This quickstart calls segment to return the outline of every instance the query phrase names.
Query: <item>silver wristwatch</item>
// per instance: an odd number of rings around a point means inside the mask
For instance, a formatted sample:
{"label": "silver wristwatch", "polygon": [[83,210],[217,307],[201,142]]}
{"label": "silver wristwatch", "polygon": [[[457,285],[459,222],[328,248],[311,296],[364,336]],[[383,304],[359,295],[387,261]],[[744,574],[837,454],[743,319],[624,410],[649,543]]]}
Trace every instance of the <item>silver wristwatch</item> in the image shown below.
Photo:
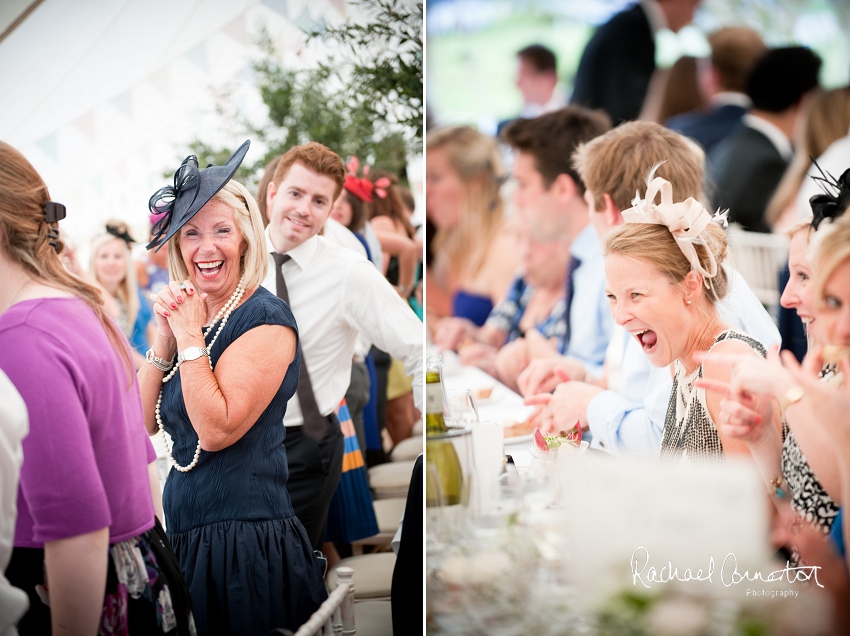
{"label": "silver wristwatch", "polygon": [[206,348],[195,346],[185,348],[178,356],[177,361],[178,364],[182,364],[183,362],[192,361],[204,356],[209,357],[209,353]]}

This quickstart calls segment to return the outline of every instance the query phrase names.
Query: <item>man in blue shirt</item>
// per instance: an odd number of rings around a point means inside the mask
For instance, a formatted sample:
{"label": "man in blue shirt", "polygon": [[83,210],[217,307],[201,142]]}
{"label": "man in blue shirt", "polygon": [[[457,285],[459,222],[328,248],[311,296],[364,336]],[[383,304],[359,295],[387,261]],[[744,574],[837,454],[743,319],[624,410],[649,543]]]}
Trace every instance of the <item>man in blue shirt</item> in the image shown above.
{"label": "man in blue shirt", "polygon": [[564,354],[570,359],[577,374],[600,374],[613,324],[604,294],[604,265],[598,240],[589,222],[587,205],[584,199],[585,187],[570,159],[576,147],[606,132],[611,127],[608,117],[575,104],[533,119],[518,119],[504,130],[503,138],[515,151],[512,175],[516,182],[514,201],[517,214],[531,225],[539,239],[563,240],[569,243],[571,258],[566,277],[565,292],[567,323],[564,337],[546,342],[537,334],[530,333],[502,348],[496,358],[496,368],[500,377],[516,378],[532,358]]}

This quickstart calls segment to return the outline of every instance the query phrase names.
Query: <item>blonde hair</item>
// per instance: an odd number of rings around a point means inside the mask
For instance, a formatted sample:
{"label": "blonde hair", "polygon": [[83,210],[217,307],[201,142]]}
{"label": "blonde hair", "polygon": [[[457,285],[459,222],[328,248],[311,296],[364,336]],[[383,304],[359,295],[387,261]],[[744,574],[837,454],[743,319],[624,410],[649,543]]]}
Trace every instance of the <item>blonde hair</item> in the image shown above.
{"label": "blonde hair", "polygon": [[[240,262],[240,268],[245,288],[249,290],[259,285],[265,277],[268,266],[268,254],[266,248],[263,219],[256,200],[244,186],[235,180],[231,180],[212,198],[220,201],[232,209],[236,225],[246,246]],[[189,273],[183,260],[179,242],[180,231],[173,235],[168,253],[168,264],[169,274],[172,281],[183,281],[189,278]]]}
{"label": "blonde hair", "polygon": [[[130,247],[124,240],[109,233],[104,233],[94,237],[92,241],[89,268],[90,276],[103,288],[102,282],[98,279],[96,263],[98,255],[102,248],[112,241],[119,241],[122,247],[122,253],[125,265],[125,275],[119,283],[114,295],[126,308],[128,328],[132,331],[140,306],[138,287],[136,276],[135,267],[132,260]],[[126,224],[116,220],[109,220],[106,224],[126,231]],[[131,337],[132,333],[126,333],[127,339]]]}
{"label": "blonde hair", "polygon": [[[58,223],[46,223],[44,207],[50,197],[47,187],[38,173],[22,154],[5,142],[0,141],[0,220],[2,235],[0,249],[34,278],[48,285],[72,294],[83,301],[94,311],[112,346],[124,363],[130,387],[134,380],[134,369],[126,341],[117,326],[104,312],[102,295],[98,288],[66,270],[59,258],[65,248],[62,238],[52,239],[48,233],[57,229]],[[57,245],[51,245],[51,240]]]}
{"label": "blonde hair", "polygon": [[824,289],[828,280],[838,267],[850,258],[850,216],[844,214],[830,223],[825,222],[820,225],[816,236],[818,237],[811,260],[815,276],[815,299],[816,305],[820,306],[823,302]]}
{"label": "blonde hair", "polygon": [[785,230],[784,235],[790,240],[794,238],[800,231],[806,230],[809,239],[814,230],[812,225],[813,215],[809,214],[807,217],[795,223]]}
{"label": "blonde hair", "polygon": [[[691,264],[682,252],[668,228],[663,225],[643,223],[628,223],[608,229],[604,237],[604,256],[614,253],[646,261],[665,274],[675,284],[681,283],[692,270]],[[702,242],[693,244],[701,265],[706,270],[710,269],[709,249],[713,255],[717,265],[717,275],[706,282],[710,283],[707,289],[702,285],[707,297],[712,303],[716,303],[724,298],[728,292],[728,281],[725,269],[722,264],[728,253],[727,241],[725,232],[716,222],[711,222],[699,236]]]}
{"label": "blonde hair", "polygon": [[463,184],[461,195],[458,227],[452,228],[439,228],[431,243],[433,252],[443,254],[450,269],[455,275],[461,274],[476,275],[483,266],[491,244],[504,225],[503,204],[500,194],[501,180],[503,169],[496,140],[468,126],[433,129],[427,136],[426,149],[428,153],[440,149],[446,149],[450,165]]}
{"label": "blonde hair", "polygon": [[847,135],[850,130],[850,86],[824,91],[818,91],[811,100],[794,158],[781,179],[766,209],[765,216],[768,225],[773,226],[784,211],[795,199],[812,164],[812,158],[820,157],[833,142]]}
{"label": "blonde hair", "polygon": [[594,196],[594,206],[598,212],[605,209],[604,194],[608,194],[617,208],[621,211],[629,208],[636,192],[645,193],[647,173],[659,162],[665,162],[656,168],[655,176],[664,178],[672,184],[674,201],[683,201],[690,197],[702,199],[704,154],[695,143],[655,122],[636,121],[623,124],[579,147],[574,154],[574,164],[586,186]]}

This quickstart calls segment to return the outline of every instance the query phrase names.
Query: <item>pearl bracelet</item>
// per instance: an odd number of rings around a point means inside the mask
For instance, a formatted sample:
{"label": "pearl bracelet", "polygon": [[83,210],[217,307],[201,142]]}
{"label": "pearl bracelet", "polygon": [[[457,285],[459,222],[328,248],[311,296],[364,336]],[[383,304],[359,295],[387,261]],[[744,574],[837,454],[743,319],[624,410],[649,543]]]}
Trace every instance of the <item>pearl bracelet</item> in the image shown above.
{"label": "pearl bracelet", "polygon": [[146,353],[146,361],[151,364],[164,373],[170,371],[174,364],[173,360],[167,360],[155,356],[152,347]]}

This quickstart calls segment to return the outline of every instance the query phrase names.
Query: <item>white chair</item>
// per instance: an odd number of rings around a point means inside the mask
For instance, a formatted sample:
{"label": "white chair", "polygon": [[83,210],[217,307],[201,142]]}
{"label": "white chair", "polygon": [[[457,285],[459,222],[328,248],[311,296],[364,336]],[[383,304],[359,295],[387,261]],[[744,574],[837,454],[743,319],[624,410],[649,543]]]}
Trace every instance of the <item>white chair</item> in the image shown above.
{"label": "white chair", "polygon": [[369,484],[372,490],[374,499],[381,499],[399,497],[406,498],[408,492],[414,461],[397,461],[377,465],[367,469]]}
{"label": "white chair", "polygon": [[335,635],[352,636],[356,635],[355,624],[354,595],[355,589],[353,578],[353,569],[349,567],[337,567],[336,572],[336,587],[330,594],[328,598],[299,629],[295,632],[294,636],[330,636]]}
{"label": "white chair", "polygon": [[356,556],[362,554],[363,546],[367,545],[383,547],[389,545],[398,529],[406,504],[406,498],[396,497],[397,498],[378,499],[372,502],[378,524],[379,531],[375,535],[351,542],[352,554]]}
{"label": "white chair", "polygon": [[330,568],[325,578],[325,584],[329,590],[335,590],[338,585],[338,574],[341,569],[349,568],[358,571],[357,589],[354,595],[354,601],[359,602],[365,600],[389,600],[391,597],[393,573],[395,568],[396,556],[392,551],[385,553],[377,553],[355,556],[345,558]]}
{"label": "white chair", "polygon": [[417,456],[423,452],[424,439],[421,434],[400,441],[391,451],[389,455],[391,461],[395,462],[400,461],[408,461],[415,460]]}
{"label": "white chair", "polygon": [[778,286],[778,276],[788,259],[788,242],[784,236],[771,233],[750,232],[742,230],[739,225],[731,224],[728,230],[727,235],[732,258],[732,264],[741,274],[757,297],[775,318],[778,307],[781,291]]}

